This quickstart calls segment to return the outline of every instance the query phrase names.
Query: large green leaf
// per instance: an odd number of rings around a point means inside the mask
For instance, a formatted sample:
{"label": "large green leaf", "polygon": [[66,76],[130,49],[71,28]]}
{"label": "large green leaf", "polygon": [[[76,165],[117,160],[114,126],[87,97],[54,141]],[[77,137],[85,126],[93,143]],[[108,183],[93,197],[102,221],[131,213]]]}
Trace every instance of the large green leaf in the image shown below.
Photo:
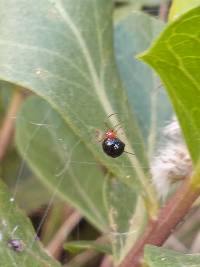
{"label": "large green leaf", "polygon": [[[26,158],[33,170],[42,181],[53,190],[53,194],[56,194],[69,202],[74,206],[87,218],[109,238],[116,241],[113,244],[114,251],[118,251],[115,258],[119,259],[123,256],[129,247],[136,239],[140,232],[143,225],[145,212],[144,204],[142,199],[137,200],[137,191],[139,188],[135,186],[135,190],[131,187],[123,183],[119,180],[109,176],[102,168],[100,164],[94,159],[93,155],[89,152],[84,144],[70,129],[60,115],[53,110],[45,101],[37,97],[30,97],[24,104],[18,118],[16,140],[22,155]],[[126,205],[126,209],[122,208]]]}
{"label": "large green leaf", "polygon": [[87,149],[84,144],[67,126],[65,122],[60,115],[53,110],[45,101],[35,97],[31,97],[23,106],[22,110],[19,114],[17,128],[16,140],[22,155],[25,157],[36,174],[42,179],[43,183],[50,187],[54,193],[68,201],[77,208],[96,226],[103,231],[108,231],[107,217],[103,199],[103,189],[105,182],[104,174],[100,166],[95,160],[93,156]]}
{"label": "large green leaf", "polygon": [[184,267],[200,267],[200,254],[183,254],[170,250],[151,246],[147,246],[145,249],[145,255],[144,257],[145,261],[149,267]]}
{"label": "large green leaf", "polygon": [[[92,155],[87,148],[68,126],[65,119],[61,119],[59,115],[52,111],[47,104],[36,99],[32,99],[27,102],[23,108],[19,116],[17,131],[17,141],[19,148],[35,171],[42,180],[49,185],[57,188],[58,194],[72,203],[85,216],[100,229],[109,233],[113,240],[113,244],[114,254],[117,262],[121,260],[130,248],[144,227],[144,204],[141,198],[136,197],[140,189],[136,183],[130,187],[122,183],[114,177],[106,181],[105,177],[100,171]],[[145,108],[142,104],[144,97],[147,103],[151,102],[153,87],[153,76],[150,70],[146,68],[143,64],[134,60],[133,56],[138,50],[142,43],[143,35],[147,34],[148,38],[144,44],[145,48],[161,28],[159,22],[143,14],[133,14],[118,24],[115,29],[115,43],[124,38],[124,43],[119,43],[123,46],[127,43],[123,51],[118,43],[116,46],[116,53],[118,55],[118,63],[122,79],[127,89],[130,98],[135,98],[131,106],[133,110],[138,115],[140,126],[145,125],[145,118],[148,127],[142,128],[142,132],[147,139],[148,133],[144,131],[152,124],[152,120],[147,116],[143,116]],[[153,124],[152,131],[157,131],[165,119],[163,111],[170,109],[167,100],[163,94],[162,98],[165,108],[155,110],[159,123]],[[130,164],[124,165],[122,158],[117,163],[120,168],[119,176],[123,175],[122,177],[128,184],[132,183],[131,179],[132,171]],[[138,72],[139,68],[144,69],[144,75],[146,75],[146,79],[142,79],[139,90],[135,90],[135,83],[137,87],[136,76],[132,77],[134,71]],[[57,168],[63,169],[63,179],[62,184],[58,187],[59,183],[55,176]],[[67,168],[57,166],[66,166],[65,160],[72,147],[74,161],[70,158],[68,162]],[[110,161],[106,165],[109,170],[113,168],[115,161]],[[128,38],[127,31],[132,31],[135,33]],[[90,207],[95,205],[99,215]],[[138,19],[137,27],[130,27]],[[128,65],[131,70],[129,71],[125,63],[126,59],[129,63]],[[76,173],[75,178],[71,177],[71,172]],[[80,114],[80,119],[83,113],[88,111],[84,109]],[[135,145],[139,147],[142,145],[135,141]],[[45,127],[45,125],[55,125],[55,127]],[[152,132],[154,137],[153,142],[156,138],[156,133]],[[87,203],[83,194],[88,196]],[[108,218],[111,229],[108,230]],[[141,105],[133,106],[139,101]],[[70,148],[63,152],[64,147]],[[92,143],[93,148],[98,144]],[[143,163],[142,168],[146,166],[144,162],[140,162]],[[75,148],[74,144],[80,142]],[[105,207],[108,211],[105,215]],[[128,83],[130,79],[133,83]],[[78,189],[82,187],[82,192]],[[126,205],[126,209],[121,208]],[[53,147],[48,144],[54,144]],[[36,131],[37,133],[31,136]]]}
{"label": "large green leaf", "polygon": [[[163,23],[150,17],[150,16],[137,12],[131,12],[127,17],[117,22],[115,28],[115,52],[121,79],[127,92],[133,113],[136,115],[143,137],[149,158],[151,158],[159,139],[161,129],[166,122],[172,115],[172,110],[165,92],[162,87],[158,89],[159,82],[152,70],[134,58],[137,53],[147,48],[155,37],[163,27]],[[121,185],[114,179],[109,181],[107,188],[107,194],[110,211],[109,216],[112,228],[113,250],[116,261],[120,262],[129,250],[144,228],[145,224],[145,215],[140,211],[144,210],[144,205],[140,198],[136,199],[134,193],[129,191],[126,185]],[[132,201],[137,203],[136,209],[131,208]],[[162,101],[162,106],[158,104]],[[124,206],[129,208],[124,210]]]}
{"label": "large green leaf", "polygon": [[[122,179],[131,172],[123,166],[132,165],[134,170],[131,174],[130,184],[134,184],[136,175],[143,185],[144,191],[151,191],[146,183],[146,177],[140,162],[146,166],[146,159],[144,153],[142,141],[138,133],[137,126],[131,114],[127,99],[121,87],[115,64],[112,43],[112,1],[104,0],[79,0],[73,1],[69,0],[39,1],[36,6],[34,0],[30,1],[20,0],[17,4],[12,0],[7,1],[1,0],[0,5],[0,14],[2,18],[0,26],[0,70],[2,79],[18,84],[32,90],[44,98],[58,111],[73,130],[78,135],[101,162]],[[127,154],[118,159],[113,160],[104,155],[100,145],[94,145],[91,141],[95,131],[103,128],[103,122],[108,115],[116,112],[120,115],[112,116],[109,123],[113,126],[124,120],[124,129],[119,134],[125,143],[127,151],[134,152],[137,156]]]}
{"label": "large green leaf", "polygon": [[[1,244],[0,249],[0,266],[3,267],[17,266],[26,267],[33,267],[61,266],[57,263],[45,253],[40,243],[36,239],[34,231],[30,222],[17,208],[12,198],[9,194],[5,185],[0,181],[0,240]],[[18,239],[23,248],[21,252],[17,252],[12,249],[8,244],[9,240]]]}
{"label": "large green leaf", "polygon": [[172,6],[171,6],[169,15],[169,19],[170,21],[177,18],[178,17],[182,14],[188,11],[188,10],[200,5],[200,0],[173,0]]}
{"label": "large green leaf", "polygon": [[141,56],[143,60],[150,64],[160,75],[166,87],[177,114],[182,127],[183,132],[194,163],[195,163],[199,160],[200,146],[200,122],[199,117],[200,111],[199,107],[200,99],[200,78],[199,74],[200,62],[199,38],[200,34],[200,8],[198,7],[188,12],[168,26],[151,48]]}
{"label": "large green leaf", "polygon": [[[165,91],[161,88],[159,79],[153,71],[147,66],[135,58],[136,55],[148,48],[151,43],[164,27],[162,22],[140,12],[131,12],[131,14],[119,22],[117,23],[115,31],[115,46],[116,56],[121,78],[128,96],[133,112],[137,118],[143,137],[149,158],[152,158],[152,155],[160,137],[160,132],[166,123],[172,116],[171,106]],[[158,104],[162,102],[162,105]]]}

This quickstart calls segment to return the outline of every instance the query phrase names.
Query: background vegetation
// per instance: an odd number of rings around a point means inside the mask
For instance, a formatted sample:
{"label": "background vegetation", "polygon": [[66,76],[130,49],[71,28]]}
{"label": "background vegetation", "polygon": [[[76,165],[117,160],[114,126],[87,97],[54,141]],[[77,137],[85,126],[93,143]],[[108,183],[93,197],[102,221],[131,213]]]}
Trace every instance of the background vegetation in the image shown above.
{"label": "background vegetation", "polygon": [[[109,267],[113,266],[128,267],[144,266],[155,267],[200,266],[200,255],[191,253],[199,252],[199,204],[197,199],[200,193],[199,162],[200,141],[199,102],[200,77],[199,72],[200,1],[176,0],[172,2],[155,0],[127,0],[122,1],[100,0],[53,0],[27,1],[0,0],[0,104],[1,114],[0,149],[1,171],[0,196],[0,267],[22,266]],[[152,183],[150,171],[152,161],[158,150],[165,142],[161,131],[172,118],[176,114],[193,163],[193,172],[182,181],[173,193],[166,199],[160,199]],[[134,154],[124,154],[117,159],[110,158],[104,153],[96,137],[97,133],[101,135],[105,132],[104,120],[112,113],[116,113],[107,122],[111,128],[120,123],[122,127],[118,130],[118,136],[126,145],[126,151]],[[18,248],[13,246],[13,240],[18,242]]]}

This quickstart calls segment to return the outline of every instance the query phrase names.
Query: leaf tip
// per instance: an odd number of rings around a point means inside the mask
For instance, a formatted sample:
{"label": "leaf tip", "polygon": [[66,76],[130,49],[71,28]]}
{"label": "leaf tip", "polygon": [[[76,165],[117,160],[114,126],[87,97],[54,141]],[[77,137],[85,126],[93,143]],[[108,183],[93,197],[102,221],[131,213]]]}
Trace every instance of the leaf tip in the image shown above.
{"label": "leaf tip", "polygon": [[145,52],[139,53],[136,57],[137,59],[145,62],[148,62],[148,51],[143,51]]}

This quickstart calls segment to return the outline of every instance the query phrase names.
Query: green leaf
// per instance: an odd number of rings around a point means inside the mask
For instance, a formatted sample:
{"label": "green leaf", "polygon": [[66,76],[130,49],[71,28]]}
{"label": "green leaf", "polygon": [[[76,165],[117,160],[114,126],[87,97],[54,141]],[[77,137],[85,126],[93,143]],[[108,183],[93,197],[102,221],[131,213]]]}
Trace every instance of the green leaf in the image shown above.
{"label": "green leaf", "polygon": [[[138,130],[137,123],[133,117],[128,102],[127,97],[123,90],[118,75],[113,51],[112,34],[112,10],[113,6],[111,0],[79,0],[75,1],[65,0],[40,1],[35,6],[35,1],[31,0],[28,5],[26,0],[20,0],[16,6],[12,0],[2,0],[0,8],[0,16],[4,17],[4,21],[0,26],[0,70],[2,79],[18,84],[33,91],[48,101],[54,109],[58,112],[73,131],[79,137],[98,160],[120,179],[133,187],[137,178],[140,182],[147,198],[155,207],[154,194],[144,168],[148,168],[147,159],[140,134]],[[109,124],[113,127],[123,121],[123,128],[119,132],[119,136],[126,145],[126,150],[136,155],[125,154],[118,159],[113,160],[104,154],[100,145],[94,145],[91,141],[96,129],[103,129],[103,122],[107,116],[117,112],[115,116],[110,117]],[[126,166],[132,166],[131,174]],[[127,175],[131,175],[129,180],[124,179]]]}
{"label": "green leaf", "polygon": [[[137,202],[138,187],[132,188],[116,179],[108,177],[101,169],[99,164],[85,146],[70,129],[62,118],[45,101],[35,97],[31,97],[25,102],[21,111],[18,116],[16,140],[22,155],[24,155],[34,171],[44,184],[52,188],[57,195],[71,203],[74,206],[99,229],[114,240],[113,247],[117,259],[121,259],[136,239],[144,225],[143,224],[145,213],[145,209],[144,204],[141,198]],[[130,177],[125,178],[130,180]],[[127,207],[125,210],[124,205]]]}
{"label": "green leaf", "polygon": [[182,128],[184,136],[194,163],[195,163],[199,160],[200,142],[200,122],[199,117],[200,111],[199,107],[200,93],[199,94],[200,86],[200,82],[199,73],[200,63],[199,59],[200,55],[199,50],[200,8],[198,7],[185,14],[176,21],[169,25],[150,49],[142,55],[140,56],[143,60],[151,65],[160,75],[165,85],[172,102]]}
{"label": "green leaf", "polygon": [[166,121],[170,120],[172,116],[172,111],[170,103],[165,91],[160,86],[160,81],[150,68],[135,58],[137,54],[147,49],[152,42],[165,26],[162,22],[140,12],[132,12],[131,14],[116,24],[115,31],[115,45],[116,57],[120,73],[120,76],[129,99],[133,113],[136,115],[143,137],[148,156],[151,160],[154,153],[154,151],[159,142],[161,129],[166,125]]}
{"label": "green leaf", "polygon": [[[26,156],[26,159],[39,178],[48,186],[55,190],[53,194],[57,191],[57,195],[63,198],[72,204],[98,228],[114,240],[113,245],[114,253],[117,261],[121,260],[140,233],[144,226],[145,207],[142,199],[137,200],[137,188],[134,189],[113,178],[108,178],[101,170],[98,163],[94,159],[91,153],[87,150],[85,146],[67,126],[64,121],[45,101],[35,97],[31,97],[25,103],[18,117],[16,140],[22,155]],[[126,205],[126,209],[122,208]]]}
{"label": "green leaf", "polygon": [[40,177],[44,184],[52,189],[54,195],[56,194],[69,202],[79,210],[97,227],[103,231],[107,231],[108,227],[107,216],[103,198],[103,190],[105,182],[105,175],[101,170],[100,165],[95,160],[91,152],[89,152],[84,144],[67,125],[60,115],[53,110],[48,103],[37,97],[30,97],[25,103],[19,115],[17,126],[16,141],[22,154],[26,159],[38,177]]}
{"label": "green leaf", "polygon": [[193,8],[200,5],[200,0],[173,0],[172,5],[170,9],[169,17],[169,21],[173,21],[171,20],[175,19],[184,13]]}
{"label": "green leaf", "polygon": [[[143,229],[146,214],[144,204],[141,198],[137,196],[140,189],[135,181],[130,189],[130,187],[115,179],[106,179],[99,169],[96,162],[91,154],[80,140],[69,127],[63,119],[51,109],[44,101],[40,101],[32,98],[24,106],[20,114],[17,124],[17,141],[19,148],[42,181],[52,187],[57,189],[58,194],[75,206],[78,210],[100,229],[105,232],[112,233],[114,255],[117,263],[124,257]],[[150,103],[155,88],[154,79],[151,71],[145,66],[141,62],[137,62],[133,57],[141,47],[147,47],[151,41],[160,30],[162,26],[159,21],[152,19],[146,15],[137,13],[132,15],[118,24],[115,29],[115,36],[117,60],[123,82],[127,90],[130,99],[135,98],[131,104],[131,109],[137,114],[142,130],[143,136],[148,139],[149,132],[147,131],[152,122],[151,118],[144,114],[145,107],[142,105],[144,97],[146,103]],[[166,110],[171,114],[171,110],[165,95],[161,92],[161,98],[158,97],[158,101],[163,101],[163,107],[156,110],[156,117],[158,120],[154,125],[153,130],[157,132],[163,124],[166,118],[164,114]],[[58,187],[58,179],[55,179],[56,168],[62,170],[66,160],[68,150],[77,142],[81,142],[82,150],[79,145],[73,149],[75,165],[71,159],[66,170],[64,168],[62,185]],[[122,159],[118,159],[117,163],[120,167],[120,173],[117,175],[122,175],[129,185],[131,182],[132,170],[130,165],[123,165]],[[139,69],[143,70],[144,74],[147,78],[142,80],[138,85],[137,75],[133,77],[134,70],[139,73]],[[77,188],[77,180],[78,182],[78,188],[82,188],[84,193],[89,199],[87,204],[83,196]],[[91,204],[95,204],[98,211],[99,215],[91,208]],[[71,170],[76,173],[76,180],[71,179]],[[112,159],[112,163],[107,164],[107,168],[111,169],[115,163]],[[151,131],[154,137],[153,144],[157,138],[155,133]],[[143,37],[144,34],[148,36],[144,44]],[[129,38],[127,32],[134,32]],[[53,127],[45,127],[45,125],[56,125]],[[63,151],[63,147],[68,147],[67,151]],[[108,232],[108,220],[111,227]],[[125,61],[129,62],[128,66],[130,70],[126,66]],[[126,48],[124,50],[120,49],[122,45]],[[138,24],[131,26],[137,21],[138,19]],[[141,90],[134,90],[137,86]],[[94,148],[98,144],[92,143]],[[60,138],[62,141],[58,147]],[[36,130],[37,134],[32,135]],[[83,112],[79,113],[82,117]],[[148,124],[144,129],[145,123]],[[124,205],[128,208],[123,209]],[[54,144],[53,147],[48,144]],[[67,186],[63,185],[64,181]],[[44,162],[48,159],[48,163]],[[124,42],[120,41],[122,38]]]}
{"label": "green leaf", "polygon": [[184,267],[200,267],[200,254],[183,254],[170,250],[162,248],[151,246],[149,246],[149,245],[145,247],[145,252],[144,257],[145,263],[147,263],[149,267]]}
{"label": "green leaf", "polygon": [[123,184],[118,180],[113,178],[108,180],[105,189],[105,193],[107,200],[107,208],[108,216],[110,224],[110,231],[109,236],[111,237],[113,250],[113,256],[116,266],[121,262],[142,232],[143,232],[147,218],[145,210],[144,202],[141,198],[137,196],[137,189],[131,192],[127,185]]}
{"label": "green leaf", "polygon": [[64,249],[65,249],[73,253],[78,253],[82,251],[90,249],[95,250],[98,252],[107,254],[111,254],[112,252],[110,246],[106,244],[98,244],[97,242],[93,241],[72,241],[64,244]]}
{"label": "green leaf", "polygon": [[[152,70],[134,58],[137,53],[146,49],[155,37],[160,32],[163,27],[163,23],[154,19],[149,16],[139,12],[132,12],[131,14],[117,22],[115,28],[115,52],[120,75],[122,81],[130,102],[132,111],[136,115],[145,144],[148,156],[152,158],[155,148],[158,144],[160,130],[172,115],[172,110],[165,92],[162,88],[157,89],[159,82]],[[144,203],[141,198],[136,198],[137,192],[139,188],[135,188],[132,193],[126,186],[120,183],[115,179],[108,181],[106,189],[108,201],[109,211],[108,211],[110,223],[112,230],[112,238],[113,252],[116,263],[118,263],[122,260],[144,229],[146,218]],[[130,204],[136,203],[135,208]],[[163,105],[159,105],[162,100]],[[143,79],[138,78],[143,76]]]}
{"label": "green leaf", "polygon": [[[49,266],[56,267],[60,266],[56,261],[49,257],[44,251],[41,245],[37,240],[32,226],[29,220],[17,208],[12,198],[9,194],[5,185],[0,181],[0,244],[1,242],[0,250],[1,266],[6,267],[14,266],[29,267],[43,267]],[[17,252],[12,249],[8,244],[8,242],[13,239],[17,239],[21,244],[23,248],[21,252]]]}

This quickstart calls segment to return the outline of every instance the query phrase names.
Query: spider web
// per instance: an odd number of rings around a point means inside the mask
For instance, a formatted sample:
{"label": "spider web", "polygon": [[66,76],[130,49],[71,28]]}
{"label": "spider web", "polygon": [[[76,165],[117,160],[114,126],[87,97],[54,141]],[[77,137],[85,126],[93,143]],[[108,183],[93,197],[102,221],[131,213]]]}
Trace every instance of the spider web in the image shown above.
{"label": "spider web", "polygon": [[[54,174],[57,180],[57,184],[51,191],[51,195],[42,217],[36,231],[36,233],[32,241],[27,245],[27,249],[30,251],[37,239],[36,238],[42,227],[53,203],[58,194],[59,188],[63,181],[66,177],[65,173],[70,167],[70,165],[80,166],[81,165],[88,167],[93,166],[99,166],[99,162],[94,160],[88,161],[83,161],[73,160],[70,155],[79,147],[80,141],[76,142],[70,149],[70,153],[66,152],[67,148],[65,143],[62,137],[57,134],[57,130],[55,125],[47,123],[46,120],[50,115],[50,111],[47,111],[43,118],[39,121],[28,120],[21,115],[16,118],[12,118],[15,120],[23,120],[27,124],[34,126],[34,129],[29,137],[29,141],[26,145],[24,149],[22,154],[23,158],[19,166],[17,175],[15,181],[15,185],[9,202],[13,202],[17,196],[18,191],[18,187],[22,178],[24,169],[26,168],[26,159],[30,151],[32,142],[42,128],[52,132],[56,140],[58,145],[62,148],[63,154],[62,153],[63,162]],[[122,207],[127,205],[127,200],[128,198],[131,201],[135,200],[135,195],[131,196],[131,192],[126,185],[122,186],[121,182],[115,179],[112,179],[111,182],[106,184],[106,196],[110,200],[106,203],[108,204],[102,203],[103,205],[107,205],[108,215],[108,219],[111,225],[109,231],[104,232],[104,235],[106,235],[113,240],[117,254],[120,249],[121,251],[126,244],[127,235],[135,238],[136,234],[136,230],[132,229],[127,226],[124,228],[123,224],[115,229],[114,225],[122,222],[117,222],[119,219],[119,215],[116,209],[120,203]],[[135,205],[133,205],[132,209],[129,210],[127,214],[124,209],[123,218],[126,214],[128,221],[129,225],[133,214]],[[10,236],[17,238],[20,225],[16,225],[12,230]],[[123,199],[120,198],[121,194],[125,194],[130,191],[127,199]],[[130,170],[133,167],[130,165],[122,166]],[[9,214],[12,210],[7,210]],[[13,262],[13,267],[17,264]],[[102,145],[97,143],[93,145]],[[121,188],[121,191],[118,189]],[[91,189],[92,191],[92,184]]]}
{"label": "spider web", "polygon": [[[105,185],[102,198],[101,206],[94,203],[88,197],[87,193],[93,190],[95,196],[95,191],[98,187],[94,188],[94,184],[98,184],[99,180],[88,180],[88,191],[82,188],[74,178],[74,185],[75,189],[73,193],[75,194],[79,191],[85,206],[81,206],[81,211],[87,211],[87,207],[90,207],[90,212],[83,213],[94,225],[95,223],[94,216],[96,221],[101,221],[99,228],[103,229],[104,223],[103,213],[107,216],[109,226],[104,232],[105,234],[113,239],[114,254],[122,258],[122,252],[123,248],[128,246],[126,241],[129,237],[133,241],[137,236],[136,223],[140,226],[143,219],[138,216],[133,217],[133,214],[140,214],[144,208],[141,200],[136,198],[137,192],[137,186],[133,188],[129,188],[127,185],[112,177],[112,179],[105,180]],[[45,111],[44,117],[40,120],[33,120],[19,115],[17,119],[27,125],[32,126],[30,133],[29,131],[30,136],[25,136],[22,138],[29,138],[21,153],[24,158],[20,164],[12,196],[10,200],[12,203],[18,192],[18,186],[22,178],[23,173],[26,166],[25,160],[30,157],[34,146],[33,143],[40,131],[48,129],[55,141],[55,143],[49,142],[49,147],[52,147],[51,153],[49,153],[49,157],[53,155],[53,150],[54,144],[61,152],[59,155],[59,163],[52,173],[47,175],[43,174],[41,175],[36,167],[36,163],[31,165],[37,176],[45,177],[46,185],[50,186],[47,180],[48,175],[52,175],[55,182],[51,184],[51,194],[49,201],[37,230],[36,231],[36,235],[38,234],[48,214],[48,212],[58,193],[63,197],[64,193],[62,190],[62,186],[66,179],[66,174],[68,171],[73,175],[74,168],[71,172],[71,167],[75,166],[75,168],[84,167],[85,169],[94,167],[94,166],[100,169],[102,168],[101,164],[92,157],[91,160],[84,160],[74,156],[82,144],[77,140],[73,142],[71,146],[66,146],[65,139],[67,135],[57,134],[57,129],[53,123],[46,123],[46,119],[49,114]],[[133,168],[132,166],[125,162],[119,163],[119,166],[126,172],[125,179],[129,180],[129,174]],[[35,71],[35,73],[43,82],[43,86],[45,83],[45,75],[49,75],[42,68],[38,67]],[[17,235],[19,226],[15,225],[11,233]],[[38,156],[40,160],[46,162],[46,153],[42,158],[39,151]],[[35,236],[32,241],[28,244],[28,248],[31,249],[35,242]],[[76,203],[75,207],[83,203]],[[85,188],[87,188],[87,184],[85,183]],[[12,69],[8,70],[13,73]],[[97,146],[101,144],[93,144]],[[42,141],[40,146],[43,146]],[[111,163],[108,163],[107,168]],[[45,139],[43,139],[44,143],[45,145]]]}
{"label": "spider web", "polygon": [[[72,155],[77,152],[81,143],[80,139],[73,141],[70,147],[66,143],[67,135],[59,132],[59,122],[56,126],[51,119],[52,113],[56,113],[46,104],[48,108],[46,108],[44,113],[42,109],[38,111],[41,115],[37,118],[25,116],[25,113],[20,113],[17,117],[13,117],[13,119],[23,123],[27,128],[32,127],[28,131],[28,140],[23,148],[21,152],[23,158],[19,165],[14,187],[10,200],[11,204],[17,196],[19,185],[23,176],[23,172],[27,168],[26,161],[33,148],[35,140],[40,132],[45,131],[49,132],[51,137],[56,143],[49,142],[49,146],[56,147],[60,152],[60,162],[54,170],[53,175],[57,182],[51,185],[51,191],[49,199],[43,215],[37,228],[36,233],[31,242],[28,244],[27,249],[31,250],[37,239],[38,234],[42,228],[55,199],[59,194],[63,181],[65,181],[67,172],[73,165],[77,168],[84,166],[84,168],[89,168],[93,166],[99,168],[100,164],[93,156],[90,160],[80,160]],[[138,198],[138,185],[134,188],[130,188],[127,184],[113,177],[111,178],[105,179],[105,184],[103,190],[102,205],[105,209],[107,218],[107,228],[101,232],[112,241],[114,255],[118,261],[122,259],[138,236],[144,226],[144,222],[146,214],[144,204],[141,197]],[[124,162],[120,163],[122,168],[131,174],[133,166]],[[20,226],[16,225],[11,231],[11,236],[17,237],[17,233]],[[91,202],[94,200],[89,199],[87,203],[91,209],[90,213],[92,213],[92,208],[95,214],[99,207],[93,209]],[[82,194],[83,199],[87,197],[87,191]],[[74,183],[74,190],[81,186]],[[98,142],[94,142],[94,146],[102,146]],[[87,190],[93,190],[92,182]],[[113,163],[108,163],[106,167],[109,167]],[[126,175],[125,179],[130,179],[129,175]],[[82,208],[82,214],[87,216]],[[146,173],[146,166],[143,168]],[[95,216],[98,218],[98,211]],[[41,176],[37,173],[36,171],[36,176]],[[102,216],[99,216],[100,221]],[[9,209],[7,213],[11,212]],[[91,222],[95,225],[94,221]],[[77,234],[77,239],[79,238]]]}

